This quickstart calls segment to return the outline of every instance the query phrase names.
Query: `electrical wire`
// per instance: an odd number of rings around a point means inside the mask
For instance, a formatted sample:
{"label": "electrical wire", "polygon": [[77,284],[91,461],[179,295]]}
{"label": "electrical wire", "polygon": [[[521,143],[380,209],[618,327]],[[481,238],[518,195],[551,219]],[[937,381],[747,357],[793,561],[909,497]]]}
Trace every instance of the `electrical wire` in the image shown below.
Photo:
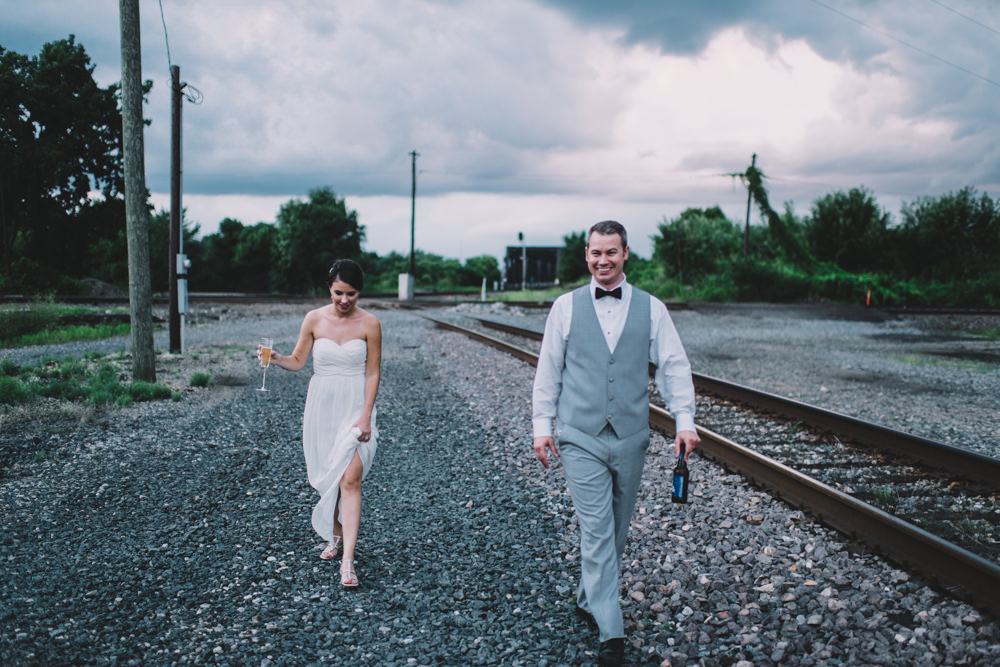
{"label": "electrical wire", "polygon": [[159,0],[159,7],[161,16],[161,20],[163,27],[166,46],[166,50],[168,63],[168,72],[172,70],[172,64],[170,54],[169,42],[167,34],[167,30],[164,13],[162,0]]}
{"label": "electrical wire", "polygon": [[[180,84],[183,91],[183,97],[193,104],[199,105],[203,102],[204,97],[200,90],[187,82]],[[159,0],[159,6],[164,33],[168,65],[168,79],[172,79],[172,65],[170,53],[169,42],[162,0]]]}
{"label": "electrical wire", "polygon": [[947,10],[952,12],[961,17],[983,28],[999,35],[1000,35],[1000,31],[980,21],[957,10],[937,0],[928,0],[931,2]]}
{"label": "electrical wire", "polygon": [[1000,83],[970,70],[895,36],[887,31],[875,27],[867,24],[863,21],[847,14],[819,0],[812,0],[813,3],[856,23],[863,27],[878,33],[906,47],[916,51],[928,57],[932,58],[994,86],[1000,88]]}

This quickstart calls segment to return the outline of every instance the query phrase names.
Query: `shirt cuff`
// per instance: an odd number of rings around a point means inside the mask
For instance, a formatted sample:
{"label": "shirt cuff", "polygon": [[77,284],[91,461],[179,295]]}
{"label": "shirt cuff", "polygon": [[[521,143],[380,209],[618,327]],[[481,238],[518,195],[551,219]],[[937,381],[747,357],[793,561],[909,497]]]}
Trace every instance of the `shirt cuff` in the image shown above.
{"label": "shirt cuff", "polygon": [[552,424],[550,418],[538,418],[532,420],[533,428],[533,437],[546,437],[552,435]]}
{"label": "shirt cuff", "polygon": [[681,413],[679,414],[673,415],[675,420],[676,431],[696,431],[693,415],[688,413]]}

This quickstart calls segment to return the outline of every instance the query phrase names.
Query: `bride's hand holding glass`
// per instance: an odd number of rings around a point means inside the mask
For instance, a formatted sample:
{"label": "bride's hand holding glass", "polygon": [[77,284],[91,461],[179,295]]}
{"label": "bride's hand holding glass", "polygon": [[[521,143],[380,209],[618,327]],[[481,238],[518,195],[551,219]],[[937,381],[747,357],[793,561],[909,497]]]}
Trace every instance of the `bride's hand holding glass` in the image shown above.
{"label": "bride's hand holding glass", "polygon": [[271,362],[273,343],[273,338],[265,337],[260,340],[257,357],[261,365],[264,369],[261,387],[257,388],[257,391],[264,392],[268,391],[265,386],[267,369]]}

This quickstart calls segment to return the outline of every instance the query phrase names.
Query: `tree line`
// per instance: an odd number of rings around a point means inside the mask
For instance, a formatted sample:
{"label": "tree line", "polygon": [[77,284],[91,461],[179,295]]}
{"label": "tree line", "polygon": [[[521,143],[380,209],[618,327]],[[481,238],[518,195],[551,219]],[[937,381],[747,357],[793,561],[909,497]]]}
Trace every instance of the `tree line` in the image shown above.
{"label": "tree line", "polygon": [[[122,156],[122,129],[119,84],[100,88],[92,77],[95,67],[83,46],[73,36],[44,45],[36,57],[0,49],[0,293],[74,295],[87,289],[79,280],[89,277],[126,290],[128,277]],[[396,292],[398,273],[409,271],[409,258],[395,253],[382,257],[362,249],[366,228],[330,187],[312,189],[306,200],[293,199],[282,206],[274,223],[245,224],[229,217],[220,223],[218,232],[199,238],[200,226],[184,223],[184,249],[192,264],[188,287],[193,291],[308,293],[321,292],[328,265],[336,257],[356,257],[368,274],[368,289]],[[479,288],[484,275],[491,283],[501,277],[496,258],[489,256],[474,257],[461,262],[418,250],[415,261],[420,289]],[[151,210],[149,225],[152,289],[161,293],[168,290],[169,213]],[[144,93],[151,91],[152,81],[144,82]]]}
{"label": "tree line", "polygon": [[[1000,307],[1000,202],[970,186],[935,197],[928,196],[903,204],[897,224],[865,186],[831,193],[816,200],[806,216],[796,215],[790,203],[780,215],[770,205],[762,171],[753,164],[741,175],[766,224],[743,227],[727,218],[719,207],[689,208],[671,220],[664,218],[653,238],[653,255],[647,259],[631,255],[627,268],[630,280],[659,297],[672,300],[741,301],[835,301],[882,305]],[[585,279],[588,273],[584,257],[585,231],[565,235],[558,275],[566,284]]]}
{"label": "tree line", "polygon": [[639,272],[653,290],[677,298],[774,301],[821,300],[861,303],[870,299],[875,305],[904,305],[1000,307],[1000,202],[970,186],[935,197],[928,196],[903,204],[898,222],[879,206],[873,192],[863,187],[830,193],[814,201],[808,214],[797,216],[789,203],[780,215],[768,203],[761,173],[757,169],[748,187],[767,225],[750,226],[748,237],[717,208],[689,209],[674,219],[662,221],[654,238],[654,262]]}
{"label": "tree line", "polygon": [[[742,228],[716,207],[690,209],[658,225],[651,258],[632,256],[628,268],[630,280],[661,297],[671,299],[788,301],[822,299],[858,302],[871,293],[876,304],[1000,306],[1000,203],[972,187],[904,204],[897,221],[879,206],[873,193],[864,187],[830,193],[814,202],[807,214],[799,217],[788,203],[780,214],[769,203],[764,174],[754,163],[740,176],[766,224]],[[93,79],[94,64],[73,35],[43,46],[38,56],[28,56],[0,49],[0,293],[82,293],[81,279],[92,278],[126,289],[128,277],[122,166],[119,85],[100,88]],[[304,200],[294,199],[282,206],[275,221],[248,225],[228,217],[215,233],[201,236],[199,225],[184,223],[184,250],[191,260],[190,291],[320,293],[331,257],[356,257],[368,275],[366,291],[396,292],[398,273],[409,272],[409,257],[394,252],[382,257],[364,250],[365,227],[331,187],[317,187]],[[420,290],[478,289],[484,276],[490,285],[501,277],[496,257],[485,255],[461,261],[417,250],[415,260]],[[150,261],[154,292],[167,292],[169,216],[165,210],[150,215]],[[564,285],[587,279],[584,231],[565,235],[558,274]]]}

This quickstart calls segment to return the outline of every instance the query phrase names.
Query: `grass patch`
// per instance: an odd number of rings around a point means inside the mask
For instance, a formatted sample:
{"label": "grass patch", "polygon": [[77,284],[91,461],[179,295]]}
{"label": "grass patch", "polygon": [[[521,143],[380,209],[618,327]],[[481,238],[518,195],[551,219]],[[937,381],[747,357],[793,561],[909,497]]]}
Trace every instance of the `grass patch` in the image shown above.
{"label": "grass patch", "polygon": [[1000,328],[979,328],[975,329],[970,329],[967,333],[974,336],[985,339],[995,341],[1000,340]]}
{"label": "grass patch", "polygon": [[892,358],[898,361],[919,366],[935,366],[965,370],[968,370],[980,373],[987,373],[995,370],[995,365],[987,362],[971,360],[964,361],[960,360],[951,360],[931,356],[917,355],[893,355]]}
{"label": "grass patch", "polygon": [[86,340],[101,340],[114,337],[126,336],[130,335],[130,325],[126,323],[116,324],[80,325],[61,327],[54,330],[49,329],[31,334],[27,334],[20,337],[6,347],[12,347],[63,343]]}
{"label": "grass patch", "polygon": [[39,332],[57,324],[60,316],[60,307],[50,299],[40,299],[24,305],[18,304],[11,304],[0,307],[0,342],[14,341],[25,335]]}
{"label": "grass patch", "polygon": [[884,507],[893,507],[897,505],[898,499],[892,488],[885,486],[874,489],[872,492],[872,496],[878,503]]}
{"label": "grass patch", "polygon": [[61,319],[73,316],[91,315],[95,313],[106,313],[103,309],[98,310],[80,306],[64,306],[57,304],[50,299],[40,299],[27,304],[13,304],[0,307],[0,347],[16,347],[47,344],[54,344],[85,340],[96,340],[129,335],[131,326],[127,323],[105,323],[60,325]]}
{"label": "grass patch", "polygon": [[553,300],[562,294],[573,289],[579,285],[567,285],[535,290],[523,290],[499,292],[488,295],[488,301],[499,301],[503,302],[516,301],[539,302],[548,302]]}
{"label": "grass patch", "polygon": [[206,372],[195,372],[190,379],[190,386],[195,387],[206,387],[214,384],[211,375]]}
{"label": "grass patch", "polygon": [[179,399],[180,395],[164,385],[139,381],[125,382],[126,376],[119,366],[106,359],[76,359],[68,357],[60,361],[48,359],[38,366],[17,367],[6,361],[0,365],[0,404],[11,405],[24,405],[42,397],[68,402],[78,402],[100,407],[113,405],[124,407],[136,402],[166,399]]}

